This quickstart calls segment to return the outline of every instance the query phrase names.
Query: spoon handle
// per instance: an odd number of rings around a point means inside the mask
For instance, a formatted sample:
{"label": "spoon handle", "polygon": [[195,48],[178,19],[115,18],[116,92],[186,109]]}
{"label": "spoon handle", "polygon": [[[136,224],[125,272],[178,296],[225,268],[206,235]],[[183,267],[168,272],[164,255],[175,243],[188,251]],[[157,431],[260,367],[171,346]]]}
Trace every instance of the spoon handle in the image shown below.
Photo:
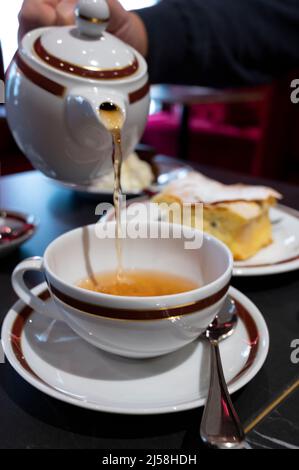
{"label": "spoon handle", "polygon": [[240,448],[245,442],[245,437],[243,429],[229,395],[223,372],[218,342],[210,340],[211,348],[211,365],[210,384],[208,397],[204,411],[200,430],[200,434],[203,441],[212,446],[225,449],[236,448]]}

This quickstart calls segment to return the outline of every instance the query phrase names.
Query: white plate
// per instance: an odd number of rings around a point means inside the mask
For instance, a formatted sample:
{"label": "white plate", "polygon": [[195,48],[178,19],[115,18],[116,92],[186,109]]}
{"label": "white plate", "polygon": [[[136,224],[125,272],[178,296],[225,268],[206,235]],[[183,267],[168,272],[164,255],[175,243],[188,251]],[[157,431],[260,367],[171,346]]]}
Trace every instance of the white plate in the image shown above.
{"label": "white plate", "polygon": [[[270,210],[270,216],[272,223],[273,239],[273,243],[267,247],[261,250],[253,257],[245,261],[234,263],[234,268],[233,272],[234,276],[254,276],[269,275],[292,271],[299,269],[299,212],[295,210],[282,205],[278,205]],[[142,201],[147,204],[150,204],[150,201],[144,198],[137,198],[127,202],[131,205]],[[101,220],[103,221],[114,220],[114,210],[111,210]]]}
{"label": "white plate", "polygon": [[[27,307],[22,301],[18,301],[7,314],[2,327],[2,343],[6,356],[13,367],[26,381],[43,392],[62,401],[81,407],[100,411],[127,414],[158,414],[192,409],[203,405],[207,395],[209,376],[209,350],[206,340],[198,340],[177,352],[159,358],[144,360],[126,359],[106,353],[88,344],[69,329],[67,325],[61,322],[49,319]],[[245,296],[232,287],[230,293],[237,303],[240,315],[237,329],[231,337],[222,342],[220,346],[226,380],[229,384],[230,393],[237,391],[251,380],[261,368],[267,356],[269,344],[269,335],[265,321],[256,306]],[[35,293],[47,298],[48,291],[45,282],[34,289]]]}
{"label": "white plate", "polygon": [[[138,157],[151,165],[154,174],[160,178],[165,177],[167,182],[169,182],[168,178],[174,178],[175,176],[179,178],[187,171],[191,171],[192,169],[189,165],[175,158],[162,155],[155,155],[150,158],[143,158],[141,153]],[[101,178],[98,182],[88,186],[80,185],[53,180],[55,184],[69,189],[83,196],[87,196],[91,198],[103,197],[107,197],[111,198],[113,195],[113,189],[110,190],[105,187],[101,186]],[[149,192],[154,192],[158,190],[155,182],[149,188],[145,188],[142,190],[135,190],[124,192],[127,197],[137,197]]]}
{"label": "white plate", "polygon": [[[54,184],[71,190],[80,195],[85,196],[92,198],[101,197],[99,196],[111,198],[113,195],[113,191],[106,188],[101,187],[101,184],[87,186],[69,183],[61,182],[63,181],[53,180]],[[123,192],[127,197],[138,196],[142,195],[144,191],[137,191]]]}
{"label": "white plate", "polygon": [[299,212],[295,210],[279,204],[276,208],[271,209],[270,216],[272,223],[273,243],[264,249],[260,250],[258,254],[248,260],[241,262],[235,262],[234,267],[234,275],[241,276],[269,275],[292,271],[299,268]]}

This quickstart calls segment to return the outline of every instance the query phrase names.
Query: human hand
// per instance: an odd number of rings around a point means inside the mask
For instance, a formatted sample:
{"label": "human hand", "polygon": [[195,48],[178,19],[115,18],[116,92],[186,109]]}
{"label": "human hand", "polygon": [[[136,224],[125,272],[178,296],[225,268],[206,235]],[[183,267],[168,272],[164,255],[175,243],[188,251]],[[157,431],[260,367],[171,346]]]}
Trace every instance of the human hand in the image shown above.
{"label": "human hand", "polygon": [[[67,25],[74,24],[75,20],[74,9],[79,0],[24,0],[19,16],[19,21],[20,25],[19,32],[19,41],[28,32],[33,29],[44,26]],[[148,42],[147,33],[144,24],[138,15],[134,13],[126,11],[121,5],[118,0],[107,0],[110,10],[110,19],[108,27],[108,31],[121,39],[136,49],[144,56],[146,56],[148,47]]]}
{"label": "human hand", "polygon": [[19,41],[28,32],[34,29],[45,26],[64,25],[71,25],[75,22],[74,11],[77,0],[24,0],[19,15]]}

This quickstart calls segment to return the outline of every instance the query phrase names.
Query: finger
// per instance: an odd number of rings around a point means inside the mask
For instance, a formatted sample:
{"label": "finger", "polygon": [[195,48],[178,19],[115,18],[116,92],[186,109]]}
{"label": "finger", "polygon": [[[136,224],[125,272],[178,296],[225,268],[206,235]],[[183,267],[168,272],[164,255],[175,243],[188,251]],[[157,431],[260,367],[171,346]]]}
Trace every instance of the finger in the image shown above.
{"label": "finger", "polygon": [[110,12],[110,19],[108,27],[108,31],[112,33],[117,33],[126,25],[128,17],[128,13],[122,6],[119,2],[118,0],[107,0],[109,6]]}
{"label": "finger", "polygon": [[25,0],[18,16],[20,28],[19,29],[19,40],[29,31],[38,27],[45,26],[49,26],[55,23],[56,19],[56,11],[55,9],[59,1],[60,0]]}
{"label": "finger", "polygon": [[148,46],[148,38],[144,23],[142,21],[139,16],[132,12],[127,12],[117,0],[107,0],[110,8],[110,20],[108,26],[108,31],[113,34],[139,51],[143,56],[147,56]]}
{"label": "finger", "polygon": [[56,17],[55,9],[59,2],[59,0],[47,0],[49,1],[41,0],[25,0],[19,14],[19,21],[30,24],[35,24],[39,26],[52,24]]}
{"label": "finger", "polygon": [[58,5],[56,9],[57,18],[56,21],[57,25],[69,25],[74,24],[75,20],[75,8],[77,4],[77,0],[61,0]]}

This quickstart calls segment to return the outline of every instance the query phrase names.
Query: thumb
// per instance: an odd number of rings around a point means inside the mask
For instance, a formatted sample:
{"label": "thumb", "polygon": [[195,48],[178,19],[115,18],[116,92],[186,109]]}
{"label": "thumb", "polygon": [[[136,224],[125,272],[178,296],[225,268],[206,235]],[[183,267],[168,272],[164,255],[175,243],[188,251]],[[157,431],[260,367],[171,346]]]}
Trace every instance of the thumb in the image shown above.
{"label": "thumb", "polygon": [[129,14],[122,6],[118,0],[107,0],[110,12],[110,18],[109,25],[108,29],[112,34],[119,33],[124,26],[127,25],[128,21]]}
{"label": "thumb", "polygon": [[74,24],[75,20],[75,7],[77,3],[77,0],[61,0],[57,6],[56,11],[57,16],[57,20],[56,21],[58,25],[69,25]]}

